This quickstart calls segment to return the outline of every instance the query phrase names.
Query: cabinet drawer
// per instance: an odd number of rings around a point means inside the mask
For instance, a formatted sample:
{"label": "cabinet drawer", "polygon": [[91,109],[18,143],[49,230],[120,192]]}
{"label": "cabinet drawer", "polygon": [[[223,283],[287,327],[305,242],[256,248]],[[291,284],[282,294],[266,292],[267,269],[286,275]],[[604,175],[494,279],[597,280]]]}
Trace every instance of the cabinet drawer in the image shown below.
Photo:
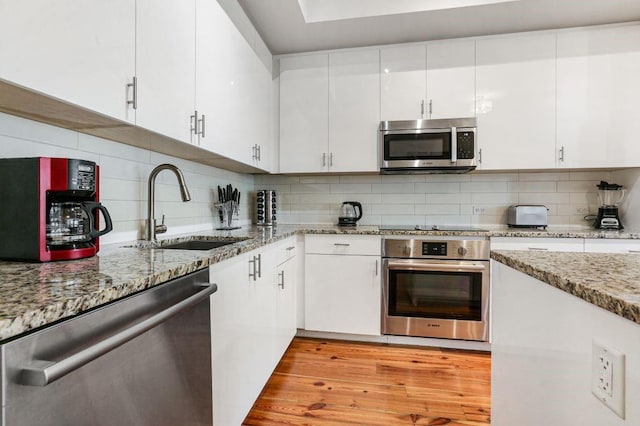
{"label": "cabinet drawer", "polygon": [[640,240],[614,239],[585,239],[585,252],[617,253],[640,253]]}
{"label": "cabinet drawer", "polygon": [[584,240],[581,238],[532,238],[510,237],[497,237],[491,239],[491,250],[532,250],[553,251],[584,252]]}
{"label": "cabinet drawer", "polygon": [[291,237],[284,240],[285,241],[278,242],[276,248],[274,249],[276,252],[276,265],[279,265],[296,256],[297,248],[296,241],[296,237]]}
{"label": "cabinet drawer", "polygon": [[338,235],[332,234],[330,235],[307,235],[305,238],[305,253],[310,254],[366,255],[381,256],[381,237],[377,235]]}

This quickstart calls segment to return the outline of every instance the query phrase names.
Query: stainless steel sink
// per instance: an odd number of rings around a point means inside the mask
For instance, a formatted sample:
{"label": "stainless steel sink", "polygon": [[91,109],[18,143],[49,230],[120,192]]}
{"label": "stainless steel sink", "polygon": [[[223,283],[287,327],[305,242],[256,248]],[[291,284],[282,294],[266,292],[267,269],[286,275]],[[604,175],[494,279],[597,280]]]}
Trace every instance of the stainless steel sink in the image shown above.
{"label": "stainless steel sink", "polygon": [[161,246],[160,249],[171,249],[194,250],[209,250],[221,247],[239,242],[236,240],[192,240],[190,241],[184,241]]}

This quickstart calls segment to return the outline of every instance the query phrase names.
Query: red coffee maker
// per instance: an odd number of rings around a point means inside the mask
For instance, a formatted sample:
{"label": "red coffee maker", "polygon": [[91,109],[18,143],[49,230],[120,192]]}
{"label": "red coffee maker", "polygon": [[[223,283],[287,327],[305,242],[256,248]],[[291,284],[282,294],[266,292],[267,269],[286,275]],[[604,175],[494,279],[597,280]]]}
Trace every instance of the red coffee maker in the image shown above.
{"label": "red coffee maker", "polygon": [[[99,251],[99,237],[112,230],[112,222],[107,209],[99,203],[99,168],[94,162],[75,159],[39,157],[35,158],[22,158],[0,159],[0,259],[45,262],[49,261],[79,259],[93,256]],[[99,211],[105,219],[105,229],[99,230]]]}

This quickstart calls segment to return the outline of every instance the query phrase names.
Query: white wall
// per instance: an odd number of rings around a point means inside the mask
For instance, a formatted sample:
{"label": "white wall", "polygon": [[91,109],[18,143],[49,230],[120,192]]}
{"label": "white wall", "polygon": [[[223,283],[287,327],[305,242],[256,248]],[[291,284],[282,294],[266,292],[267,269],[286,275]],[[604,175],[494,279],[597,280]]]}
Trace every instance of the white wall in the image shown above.
{"label": "white wall", "polygon": [[252,175],[235,173],[141,149],[72,131],[0,113],[0,158],[38,156],[78,158],[96,162],[100,167],[101,177],[100,182],[101,202],[108,208],[114,223],[114,231],[101,238],[101,243],[120,242],[141,238],[147,213],[147,184],[149,174],[154,167],[162,163],[171,163],[179,167],[183,173],[192,198],[191,202],[183,203],[180,198],[176,176],[170,171],[161,171],[156,181],[156,218],[161,220],[162,214],[166,215],[167,235],[209,229],[219,225],[218,216],[212,204],[217,200],[217,185],[231,184],[242,192],[244,199],[240,208],[239,222],[250,223],[250,202],[249,191],[253,189],[254,179]]}
{"label": "white wall", "polygon": [[[596,185],[602,180],[612,179],[609,171],[559,171],[534,173],[496,173],[476,172],[459,175],[426,175],[396,176],[366,175],[290,176],[266,175],[256,176],[256,189],[275,189],[278,193],[278,223],[336,223],[342,201],[353,200],[362,202],[364,209],[364,217],[360,223],[374,225],[388,224],[427,225],[439,224],[458,225],[505,225],[507,207],[512,204],[545,204],[549,209],[549,225],[591,226],[583,218],[587,213],[596,214],[598,205]],[[477,213],[477,208],[484,209],[484,213]]]}

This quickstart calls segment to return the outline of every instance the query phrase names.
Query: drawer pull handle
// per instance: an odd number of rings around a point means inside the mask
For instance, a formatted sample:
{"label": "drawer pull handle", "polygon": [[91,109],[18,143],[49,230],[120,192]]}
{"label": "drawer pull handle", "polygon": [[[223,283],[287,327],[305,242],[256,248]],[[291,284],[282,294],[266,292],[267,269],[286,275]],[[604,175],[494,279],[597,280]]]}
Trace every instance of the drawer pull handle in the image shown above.
{"label": "drawer pull handle", "polygon": [[640,250],[628,250],[629,253],[640,253]]}
{"label": "drawer pull handle", "polygon": [[289,246],[291,247],[287,247],[286,250],[289,251],[294,249],[296,247],[292,246]]}
{"label": "drawer pull handle", "polygon": [[528,249],[532,251],[547,251],[548,249],[549,248],[537,247],[529,247]]}
{"label": "drawer pull handle", "polygon": [[334,243],[334,246],[347,247],[348,247],[351,245],[347,243]]}

